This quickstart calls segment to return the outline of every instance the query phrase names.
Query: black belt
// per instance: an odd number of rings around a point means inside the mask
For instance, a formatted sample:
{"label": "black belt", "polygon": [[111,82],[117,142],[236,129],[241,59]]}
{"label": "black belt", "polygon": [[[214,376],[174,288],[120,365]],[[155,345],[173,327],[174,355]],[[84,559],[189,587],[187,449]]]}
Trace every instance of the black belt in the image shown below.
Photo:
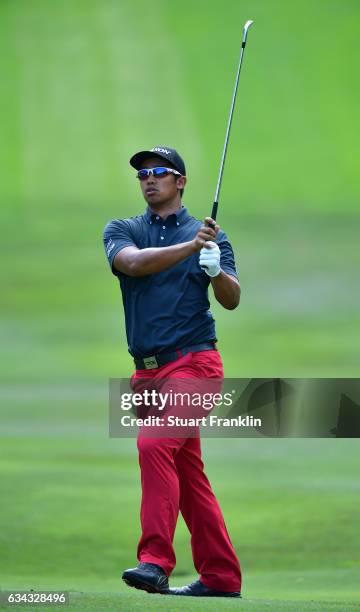
{"label": "black belt", "polygon": [[160,367],[178,359],[183,356],[190,352],[194,352],[212,350],[217,350],[215,342],[206,342],[204,343],[198,344],[185,347],[169,353],[163,354],[159,354],[147,357],[142,358],[134,359],[136,369],[152,369]]}

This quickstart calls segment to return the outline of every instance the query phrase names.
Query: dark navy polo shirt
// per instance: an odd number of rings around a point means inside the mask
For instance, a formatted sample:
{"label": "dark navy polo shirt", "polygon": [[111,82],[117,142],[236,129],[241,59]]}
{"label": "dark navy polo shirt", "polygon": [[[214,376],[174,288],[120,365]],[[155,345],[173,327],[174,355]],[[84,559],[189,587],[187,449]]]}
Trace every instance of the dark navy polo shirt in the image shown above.
{"label": "dark navy polo shirt", "polygon": [[[104,230],[104,244],[108,260],[113,273],[118,277],[122,294],[125,316],[128,350],[133,357],[140,358],[208,341],[216,341],[215,322],[209,309],[208,288],[211,279],[199,266],[199,253],[195,253],[176,265],[158,273],[139,277],[132,277],[115,270],[112,266],[116,254],[125,247],[132,246],[142,249],[153,247],[164,247],[193,240],[203,222],[190,216],[186,208],[182,207],[177,213],[169,215],[165,220],[148,208],[144,214],[126,219],[109,221]],[[218,231],[217,242],[221,252],[221,267],[226,273],[237,276],[232,248],[224,231]]]}

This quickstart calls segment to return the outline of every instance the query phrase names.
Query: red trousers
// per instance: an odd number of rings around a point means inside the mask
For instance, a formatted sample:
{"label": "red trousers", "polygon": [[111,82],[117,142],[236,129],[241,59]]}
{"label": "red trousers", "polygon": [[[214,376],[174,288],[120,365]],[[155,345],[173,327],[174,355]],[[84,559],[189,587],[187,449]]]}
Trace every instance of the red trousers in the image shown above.
{"label": "red trousers", "polygon": [[[141,472],[142,497],[140,514],[142,533],[138,546],[138,561],[154,563],[162,567],[166,574],[170,575],[176,563],[173,541],[179,511],[180,509],[191,535],[191,543],[194,564],[202,583],[211,588],[224,591],[241,591],[241,574],[239,562],[227,531],[220,507],[205,473],[201,455],[200,436],[188,438],[154,438],[142,436],[140,431],[137,442]],[[136,380],[147,378],[157,379],[166,378],[212,378],[223,379],[223,367],[218,351],[211,350],[188,354],[164,366],[149,370],[137,370],[132,377],[132,385],[136,390]]]}

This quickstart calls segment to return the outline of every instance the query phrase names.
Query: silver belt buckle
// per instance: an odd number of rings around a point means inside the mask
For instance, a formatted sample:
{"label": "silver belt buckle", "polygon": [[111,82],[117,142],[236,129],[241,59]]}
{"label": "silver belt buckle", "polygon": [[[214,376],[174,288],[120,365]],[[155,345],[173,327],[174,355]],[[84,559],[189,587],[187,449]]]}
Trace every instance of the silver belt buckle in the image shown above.
{"label": "silver belt buckle", "polygon": [[151,356],[149,357],[143,358],[143,361],[146,369],[152,369],[157,368],[159,367],[156,359],[155,356]]}

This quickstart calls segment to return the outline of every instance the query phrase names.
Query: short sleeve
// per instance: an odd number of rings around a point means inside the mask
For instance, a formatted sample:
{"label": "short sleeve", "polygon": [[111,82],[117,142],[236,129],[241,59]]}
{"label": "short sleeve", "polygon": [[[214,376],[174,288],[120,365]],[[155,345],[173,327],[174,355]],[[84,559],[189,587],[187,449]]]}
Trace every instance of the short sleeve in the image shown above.
{"label": "short sleeve", "polygon": [[111,269],[114,275],[118,276],[119,273],[113,269],[113,262],[116,255],[124,248],[128,246],[136,246],[134,242],[129,224],[124,220],[113,220],[106,225],[103,234],[103,239],[106,255]]}
{"label": "short sleeve", "polygon": [[221,256],[220,259],[220,265],[222,270],[228,274],[238,278],[235,262],[233,250],[225,232],[220,230],[217,237],[217,243],[220,249]]}

